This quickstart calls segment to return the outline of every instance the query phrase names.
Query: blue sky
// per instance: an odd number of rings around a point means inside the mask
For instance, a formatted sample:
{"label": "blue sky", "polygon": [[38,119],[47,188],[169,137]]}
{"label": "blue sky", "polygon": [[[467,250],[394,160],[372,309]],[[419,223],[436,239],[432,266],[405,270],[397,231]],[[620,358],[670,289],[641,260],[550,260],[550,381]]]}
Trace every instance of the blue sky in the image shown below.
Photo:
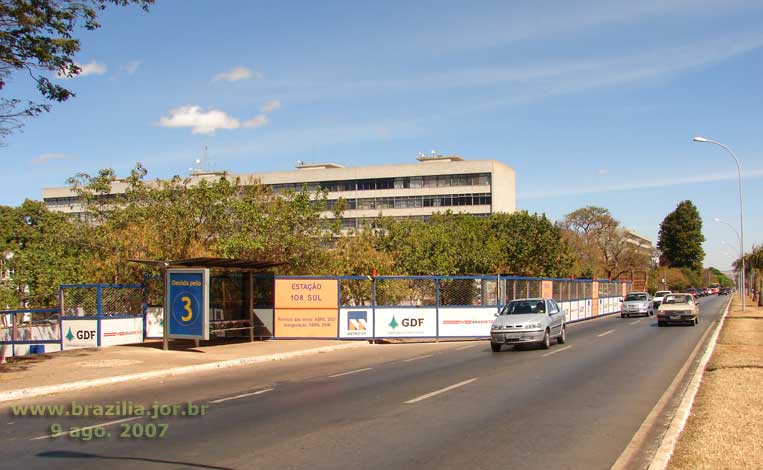
{"label": "blue sky", "polygon": [[[67,176],[111,166],[121,175],[141,161],[154,178],[186,173],[206,144],[213,167],[238,172],[290,170],[298,160],[356,165],[414,162],[418,152],[456,153],[468,159],[495,158],[515,168],[517,176],[517,207],[557,218],[584,205],[606,206],[621,223],[656,241],[660,221],[685,198],[695,202],[704,221],[706,264],[727,270],[738,246],[733,230],[713,220],[716,216],[738,227],[737,178],[733,159],[716,145],[691,143],[699,134],[731,146],[741,161],[744,179],[746,248],[763,242],[763,223],[756,204],[763,199],[763,3],[758,1],[700,0],[477,2],[431,1],[343,2],[158,0],[148,14],[134,8],[108,10],[102,17],[103,29],[81,33],[82,49],[76,59],[88,73],[65,81],[79,96],[31,121],[1,149],[6,176],[0,204],[17,205],[27,198],[40,199],[42,187],[63,185]],[[33,97],[29,83],[20,76],[5,89],[8,95]]]}

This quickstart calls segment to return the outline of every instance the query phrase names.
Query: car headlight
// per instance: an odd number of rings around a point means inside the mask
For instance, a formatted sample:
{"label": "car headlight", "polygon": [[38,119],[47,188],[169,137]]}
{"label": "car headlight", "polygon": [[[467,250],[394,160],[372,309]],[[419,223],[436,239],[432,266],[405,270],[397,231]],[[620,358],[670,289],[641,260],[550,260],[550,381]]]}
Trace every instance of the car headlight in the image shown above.
{"label": "car headlight", "polygon": [[499,324],[493,324],[491,327],[492,330],[497,330],[502,328],[503,327]]}
{"label": "car headlight", "polygon": [[537,322],[534,323],[529,323],[525,325],[525,328],[532,329],[541,328],[543,323]]}

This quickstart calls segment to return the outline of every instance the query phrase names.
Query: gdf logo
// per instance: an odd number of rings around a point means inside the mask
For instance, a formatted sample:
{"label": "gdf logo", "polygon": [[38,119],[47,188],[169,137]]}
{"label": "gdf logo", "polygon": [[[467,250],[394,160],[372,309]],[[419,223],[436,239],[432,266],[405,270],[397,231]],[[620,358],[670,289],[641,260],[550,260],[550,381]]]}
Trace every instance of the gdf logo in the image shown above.
{"label": "gdf logo", "polygon": [[80,340],[85,340],[94,339],[96,336],[96,331],[92,330],[88,331],[80,330],[76,332],[76,338]]}
{"label": "gdf logo", "polygon": [[416,327],[423,326],[424,319],[422,318],[404,318],[401,323],[403,327]]}

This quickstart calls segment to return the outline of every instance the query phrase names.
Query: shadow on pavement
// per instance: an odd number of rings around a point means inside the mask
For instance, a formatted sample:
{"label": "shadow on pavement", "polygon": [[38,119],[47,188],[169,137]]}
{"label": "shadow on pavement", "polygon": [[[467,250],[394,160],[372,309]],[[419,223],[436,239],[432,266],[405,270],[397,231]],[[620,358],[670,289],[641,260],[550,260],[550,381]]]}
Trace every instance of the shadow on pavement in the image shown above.
{"label": "shadow on pavement", "polygon": [[169,464],[195,468],[218,470],[236,470],[232,468],[178,461],[167,460],[138,457],[101,455],[83,452],[65,451],[49,451],[36,454],[38,457],[49,458],[91,459],[114,460],[130,460],[143,462]]}

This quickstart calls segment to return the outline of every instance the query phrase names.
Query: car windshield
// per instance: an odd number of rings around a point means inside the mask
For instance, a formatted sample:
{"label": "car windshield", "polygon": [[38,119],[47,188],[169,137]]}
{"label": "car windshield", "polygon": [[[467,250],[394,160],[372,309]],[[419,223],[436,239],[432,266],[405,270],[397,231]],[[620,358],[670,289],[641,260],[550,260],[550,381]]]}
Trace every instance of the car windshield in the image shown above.
{"label": "car windshield", "polygon": [[519,300],[517,301],[512,301],[503,308],[500,315],[525,314],[538,314],[545,313],[545,302],[542,300]]}
{"label": "car windshield", "polygon": [[686,295],[669,295],[665,297],[664,302],[666,304],[676,304],[689,303],[690,299],[690,296]]}
{"label": "car windshield", "polygon": [[644,301],[648,300],[647,298],[647,294],[643,293],[638,293],[640,294],[628,294],[625,299],[625,301]]}

